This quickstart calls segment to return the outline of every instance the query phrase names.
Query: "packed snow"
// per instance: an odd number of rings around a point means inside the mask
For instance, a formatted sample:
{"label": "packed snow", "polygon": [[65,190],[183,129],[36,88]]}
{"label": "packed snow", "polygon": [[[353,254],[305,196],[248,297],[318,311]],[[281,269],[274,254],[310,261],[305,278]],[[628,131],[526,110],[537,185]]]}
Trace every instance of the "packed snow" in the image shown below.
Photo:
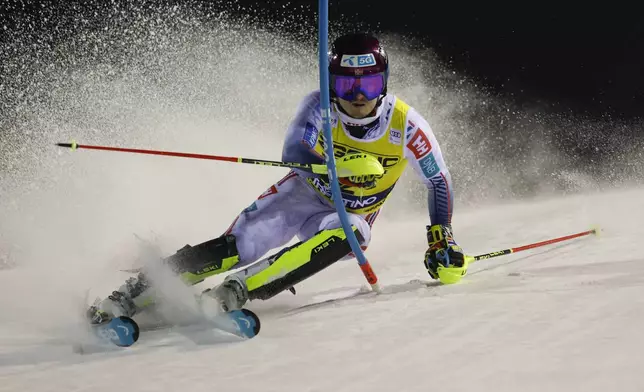
{"label": "packed snow", "polygon": [[[457,211],[454,224],[458,240],[469,254],[479,254],[583,231],[596,224],[601,225],[601,234],[475,263],[461,284],[439,287],[432,285],[422,266],[424,217],[406,215],[383,219],[375,224],[373,243],[367,252],[384,292],[347,298],[367,286],[355,261],[339,263],[297,286],[297,296],[286,292],[264,302],[254,301],[248,307],[258,313],[263,321],[260,336],[244,342],[224,337],[200,344],[180,333],[163,330],[144,332],[136,346],[111,352],[80,355],[73,352],[65,327],[75,319],[70,312],[70,293],[88,284],[56,272],[56,265],[12,269],[1,272],[0,386],[7,391],[132,390],[174,390],[209,391],[215,389],[278,391],[387,391],[391,390],[422,391],[435,387],[445,391],[479,390],[510,391],[565,391],[573,389],[598,392],[613,387],[625,392],[644,389],[644,379],[638,371],[644,321],[641,310],[644,305],[644,261],[638,253],[643,215],[644,190],[632,189],[497,205]],[[112,274],[106,287],[127,276]],[[56,264],[53,259],[41,263]]]}

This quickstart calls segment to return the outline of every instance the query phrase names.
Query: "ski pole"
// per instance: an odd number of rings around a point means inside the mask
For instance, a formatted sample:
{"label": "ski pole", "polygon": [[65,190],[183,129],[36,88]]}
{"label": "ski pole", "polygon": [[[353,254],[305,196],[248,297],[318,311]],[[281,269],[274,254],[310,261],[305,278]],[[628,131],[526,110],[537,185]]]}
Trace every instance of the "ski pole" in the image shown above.
{"label": "ski pole", "polygon": [[599,235],[599,228],[593,228],[593,229],[586,231],[539,242],[531,244],[519,246],[502,250],[497,251],[474,256],[469,256],[469,262],[472,262],[496,257],[519,252],[540,247],[565,241],[581,237],[592,234]]}
{"label": "ski pole", "polygon": [[536,248],[561,242],[574,239],[592,234],[599,235],[600,229],[597,227],[590,230],[543,241],[496,251],[474,256],[465,256],[465,265],[459,268],[457,267],[446,268],[441,266],[438,267],[438,273],[440,281],[444,284],[450,284],[457,283],[466,273],[468,264],[481,260],[497,257]]}
{"label": "ski pole", "polygon": [[[140,149],[115,147],[79,144],[74,142],[70,143],[56,143],[56,146],[70,148],[73,150],[82,149],[87,149],[120,152],[143,154],[167,156],[232,162],[290,168],[326,175],[328,170],[326,164],[308,164],[293,162],[284,162],[249,158],[222,156],[190,153]],[[381,175],[385,171],[375,157],[367,154],[350,154],[340,158],[338,173],[338,177],[345,177],[365,175]]]}

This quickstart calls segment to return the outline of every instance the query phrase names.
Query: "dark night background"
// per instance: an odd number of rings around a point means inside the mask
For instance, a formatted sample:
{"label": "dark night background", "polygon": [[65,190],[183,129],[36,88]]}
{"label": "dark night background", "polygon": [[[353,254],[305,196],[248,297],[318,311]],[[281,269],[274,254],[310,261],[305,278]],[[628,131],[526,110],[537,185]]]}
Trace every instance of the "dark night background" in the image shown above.
{"label": "dark night background", "polygon": [[[632,118],[644,115],[644,16],[634,7],[606,7],[600,4],[555,6],[551,4],[489,4],[481,5],[453,2],[418,3],[417,9],[411,3],[402,5],[380,1],[330,0],[330,21],[342,21],[343,26],[357,26],[376,32],[394,32],[417,38],[418,42],[432,49],[456,70],[472,76],[499,93],[508,94],[518,101],[545,100],[565,111],[571,110],[596,116],[609,115],[620,118]],[[266,27],[297,33],[302,27],[315,29],[317,25],[317,2],[309,0],[277,1],[239,0],[232,2],[166,1],[162,4],[178,4],[204,10],[224,10],[237,15],[250,15]],[[5,0],[2,9],[2,25],[9,29],[22,27],[20,20],[33,24],[31,32],[47,32],[53,42],[73,33],[73,29],[65,30],[66,18],[85,9],[96,9],[98,3],[68,1],[57,3]],[[14,37],[5,30],[1,42],[11,41]],[[153,7],[155,3],[128,1],[120,3],[147,3]]]}
{"label": "dark night background", "polygon": [[[341,20],[348,25],[365,26],[373,31],[394,32],[418,38],[421,43],[432,49],[455,69],[476,78],[497,92],[510,96],[518,102],[537,100],[547,101],[562,111],[571,111],[598,116],[610,115],[619,118],[632,118],[644,115],[644,16],[633,6],[608,8],[598,2],[596,7],[587,2],[582,6],[540,3],[507,5],[486,3],[477,5],[473,2],[418,2],[418,10],[414,10],[413,2],[396,4],[389,2],[344,0],[330,2],[330,20]],[[264,2],[242,1],[247,7],[256,7],[261,2],[267,11],[267,18],[279,18],[284,6],[307,5],[309,12],[300,13],[303,24],[316,24],[316,1]]]}
{"label": "dark night background", "polygon": [[[366,30],[376,33],[396,33],[410,40],[410,45],[420,53],[430,49],[452,70],[471,79],[480,89],[513,105],[513,116],[507,116],[504,108],[488,109],[474,108],[460,114],[466,127],[481,123],[484,135],[469,141],[477,143],[484,137],[502,140],[520,136],[519,141],[498,144],[485,153],[499,160],[514,161],[526,154],[523,145],[538,137],[548,137],[565,156],[567,168],[579,169],[596,178],[619,177],[622,182],[641,179],[639,162],[624,157],[641,156],[643,133],[640,120],[644,113],[644,16],[635,6],[606,8],[604,4],[556,5],[543,3],[483,4],[448,2],[399,2],[330,0],[331,32],[342,30]],[[129,8],[157,10],[177,6],[205,20],[212,13],[223,11],[235,18],[243,18],[268,30],[279,31],[315,44],[317,28],[317,1],[251,1],[247,0],[206,2],[192,1],[114,1],[105,3],[69,1],[60,3],[4,1],[0,25],[1,43],[4,47],[22,45],[26,51],[53,47],[76,33],[79,28],[99,29],[107,23],[109,11],[117,3],[122,11]],[[0,108],[5,114],[0,122],[3,133],[13,126],[15,97],[5,97]],[[3,66],[5,86],[13,84],[7,67]],[[521,183],[520,188],[529,190],[539,178]],[[79,15],[83,15],[83,26],[79,24]],[[576,125],[582,122],[589,125],[581,128]],[[1,56],[12,56],[6,49]],[[539,130],[531,126],[540,121]]]}

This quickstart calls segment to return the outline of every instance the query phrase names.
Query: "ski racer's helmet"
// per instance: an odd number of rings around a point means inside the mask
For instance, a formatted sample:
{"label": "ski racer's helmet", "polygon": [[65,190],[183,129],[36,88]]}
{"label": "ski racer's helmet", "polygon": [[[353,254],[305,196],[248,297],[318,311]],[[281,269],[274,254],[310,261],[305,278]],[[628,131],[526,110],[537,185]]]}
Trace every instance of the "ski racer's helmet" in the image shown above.
{"label": "ski racer's helmet", "polygon": [[330,94],[332,98],[340,98],[351,102],[359,92],[370,100],[386,95],[389,68],[388,67],[388,56],[377,38],[365,33],[352,33],[341,36],[334,41],[329,52],[329,68]]}

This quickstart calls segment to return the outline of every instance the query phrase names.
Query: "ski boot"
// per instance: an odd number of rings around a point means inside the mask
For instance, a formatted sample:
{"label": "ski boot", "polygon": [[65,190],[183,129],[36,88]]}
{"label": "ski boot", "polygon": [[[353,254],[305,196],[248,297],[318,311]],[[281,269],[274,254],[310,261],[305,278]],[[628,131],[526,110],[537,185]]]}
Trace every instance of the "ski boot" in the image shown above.
{"label": "ski boot", "polygon": [[148,289],[149,285],[148,281],[142,272],[136,277],[129,278],[119,289],[112,292],[108,297],[101,301],[99,300],[89,307],[86,314],[87,318],[91,324],[102,324],[110,321],[112,318],[122,316],[132,317],[139,310],[133,299],[139,296]]}
{"label": "ski boot", "polygon": [[218,301],[222,311],[227,312],[241,309],[248,300],[248,291],[245,283],[241,278],[234,274],[227,276],[221,284],[213,288],[209,288],[203,291],[201,295],[206,295],[217,300]]}

